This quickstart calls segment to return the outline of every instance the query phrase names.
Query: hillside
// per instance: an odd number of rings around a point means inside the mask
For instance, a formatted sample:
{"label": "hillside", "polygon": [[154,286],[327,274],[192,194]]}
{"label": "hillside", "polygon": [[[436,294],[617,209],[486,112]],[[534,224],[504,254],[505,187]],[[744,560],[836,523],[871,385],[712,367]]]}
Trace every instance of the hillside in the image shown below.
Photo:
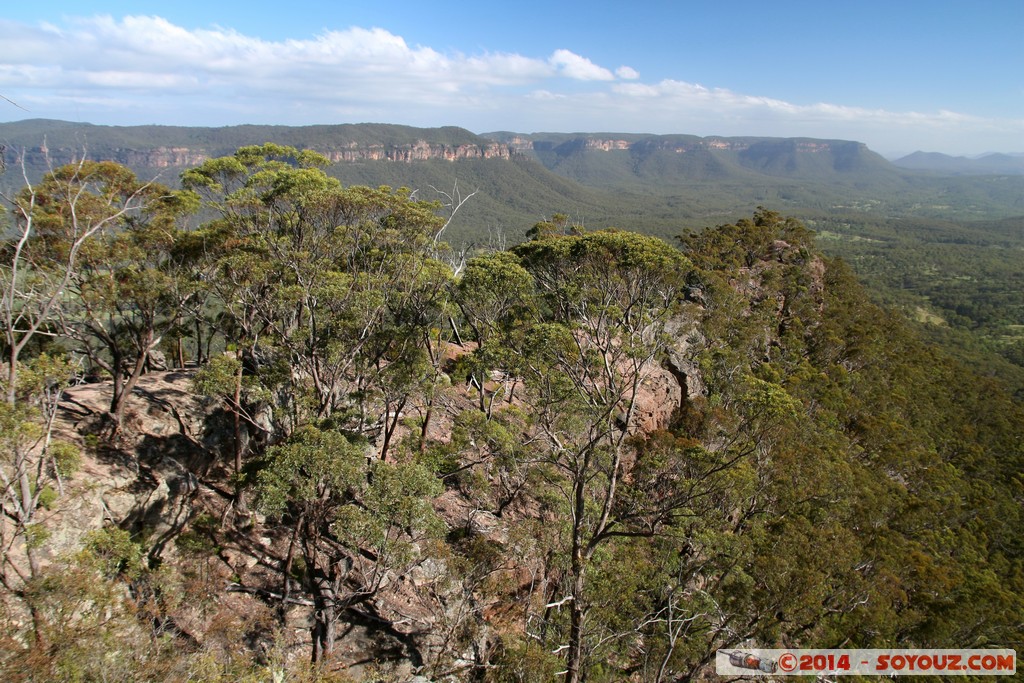
{"label": "hillside", "polygon": [[[0,176],[0,188],[12,192],[23,182],[16,168],[16,150],[27,149],[29,178],[36,180],[46,171],[45,154],[57,165],[88,151],[89,156],[125,163],[143,177],[174,185],[182,171],[245,145],[270,141],[318,150],[334,161],[327,171],[345,183],[408,187],[421,199],[443,199],[445,193],[473,194],[446,231],[445,238],[459,248],[516,244],[536,222],[559,212],[590,228],[622,227],[671,240],[680,234],[727,222],[759,205],[802,218],[830,236],[821,243],[826,252],[849,259],[878,301],[903,307],[910,317],[925,320],[930,332],[944,334],[935,321],[964,333],[954,345],[980,346],[981,355],[999,354],[1021,368],[1024,321],[1013,263],[1016,250],[1024,246],[1024,234],[997,227],[1024,215],[1024,175],[949,175],[898,168],[857,142],[834,140],[706,137],[607,133],[491,133],[481,136],[456,128],[423,129],[377,124],[293,127],[261,126],[198,128],[155,126],[113,127],[53,121],[31,120],[0,125],[8,172]],[[998,360],[996,372],[1024,388],[1024,377]],[[925,243],[930,255],[927,262],[915,256]]]}
{"label": "hillside", "polygon": [[924,171],[930,171],[947,175],[1024,175],[1024,155],[1020,154],[1015,155],[994,153],[975,158],[957,157],[936,153],[916,152],[892,161],[893,164],[901,168]]}
{"label": "hillside", "polygon": [[751,179],[760,174],[802,180],[838,180],[882,182],[900,174],[888,162],[859,143],[845,141],[798,138],[781,139],[741,137],[730,138],[675,135],[645,135],[589,134],[583,135],[494,133],[485,135],[536,158],[551,170],[564,169],[566,174],[588,184],[600,184],[600,166],[608,166],[617,170],[608,179],[616,185],[630,173],[646,180],[645,187],[661,188],[656,178],[667,176],[670,184],[674,178],[685,180],[718,181],[730,179]]}
{"label": "hillside", "polygon": [[[278,126],[236,126],[220,128],[153,126],[118,127],[40,120],[0,124],[0,143],[6,146],[4,158],[9,168],[16,165],[17,150],[25,150],[30,180],[40,178],[49,163],[55,167],[87,153],[90,158],[115,160],[142,175],[174,184],[180,171],[243,146],[271,142],[316,150],[335,162],[333,173],[348,182],[405,186],[423,191],[429,186],[450,189],[456,178],[466,191],[486,187],[475,203],[490,203],[490,207],[468,207],[473,221],[456,229],[457,236],[477,242],[499,222],[508,230],[525,230],[539,217],[537,212],[523,211],[521,195],[528,187],[543,189],[542,215],[555,209],[608,225],[623,225],[665,236],[719,222],[761,203],[798,215],[851,209],[881,215],[908,215],[973,220],[1010,217],[1024,212],[1024,178],[942,177],[898,168],[858,143],[838,140],[698,137],[685,135],[497,133],[480,136],[459,128],[420,129],[384,124],[351,124],[296,127]],[[20,173],[0,176],[0,185],[11,189],[20,183]]]}
{"label": "hillside", "polygon": [[[450,153],[457,156],[462,148],[464,156],[483,155],[491,146],[488,141],[458,127],[422,129],[390,124],[356,124],[293,126],[241,125],[216,128],[167,126],[107,126],[40,119],[0,124],[0,140],[10,147],[38,150],[45,144],[55,163],[64,163],[67,157],[79,155],[84,148],[92,156],[106,158],[127,164],[134,158],[141,163],[149,152],[152,164],[174,165],[176,150],[186,150],[194,158],[210,158],[230,153],[242,146],[270,141],[302,148],[314,147],[326,155],[337,154],[336,160],[353,160],[357,157],[346,157],[345,152],[355,149],[366,154],[368,158],[385,158],[380,150],[412,150],[419,142],[434,145],[418,154],[391,158],[406,160]],[[484,148],[480,151],[470,151],[471,147]]]}
{"label": "hillside", "polygon": [[[14,683],[55,680],[351,681],[628,681],[714,680],[715,651],[743,647],[1013,647],[1020,643],[1024,593],[1021,409],[1001,383],[970,370],[915,334],[898,315],[872,304],[845,265],[822,256],[802,222],[767,210],[683,238],[677,246],[630,231],[590,230],[556,217],[536,225],[529,241],[459,262],[433,240],[444,219],[405,193],[340,184],[299,151],[268,147],[208,161],[182,178],[219,219],[191,231],[175,227],[194,206],[165,188],[146,187],[107,164],[41,183],[33,217],[45,230],[22,251],[2,249],[7,275],[17,263],[35,287],[11,287],[29,318],[9,322],[0,437],[5,478],[0,521],[0,679]],[[117,224],[74,245],[83,222],[105,214]],[[76,253],[66,279],[48,276]],[[147,204],[129,217],[118,209],[138,199]],[[55,292],[52,308],[30,305]]]}

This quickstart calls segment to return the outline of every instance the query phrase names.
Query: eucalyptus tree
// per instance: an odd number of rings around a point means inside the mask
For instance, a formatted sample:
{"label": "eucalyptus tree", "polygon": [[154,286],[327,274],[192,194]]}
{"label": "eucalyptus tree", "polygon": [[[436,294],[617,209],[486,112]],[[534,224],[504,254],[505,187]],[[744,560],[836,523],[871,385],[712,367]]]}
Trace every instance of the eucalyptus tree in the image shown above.
{"label": "eucalyptus tree", "polygon": [[212,160],[183,174],[183,184],[205,196],[221,216],[207,228],[221,236],[215,285],[231,324],[232,341],[253,371],[265,369],[275,358],[290,370],[279,375],[289,415],[277,416],[277,428],[287,433],[305,421],[336,419],[355,432],[381,436],[386,448],[407,394],[417,389],[421,354],[428,342],[428,331],[437,328],[450,271],[432,256],[438,248],[435,239],[446,223],[437,214],[439,203],[416,201],[407,189],[345,187],[322,171],[327,159],[314,153],[275,145],[241,148],[233,156]]}
{"label": "eucalyptus tree", "polygon": [[462,319],[471,332],[476,345],[467,360],[469,381],[478,393],[479,409],[490,418],[496,398],[503,392],[510,401],[512,388],[488,390],[487,385],[491,370],[504,369],[508,376],[515,377],[519,374],[515,350],[519,345],[514,338],[532,312],[534,293],[534,280],[514,253],[503,251],[480,256],[469,260],[459,280],[454,299],[462,314]]}
{"label": "eucalyptus tree", "polygon": [[64,479],[76,472],[80,459],[79,450],[70,444],[52,438],[53,425],[62,391],[74,375],[75,367],[64,358],[41,353],[23,365],[14,394],[15,403],[0,403],[0,585],[15,595],[21,597],[28,581],[40,575],[38,551],[44,544],[49,532],[39,521],[39,513],[45,508],[52,508],[59,496],[64,493]]}
{"label": "eucalyptus tree", "polygon": [[441,524],[429,501],[441,492],[438,480],[422,466],[413,464],[367,463],[364,446],[337,431],[307,426],[295,432],[287,441],[269,448],[264,469],[257,476],[257,504],[267,513],[280,516],[282,522],[291,528],[291,540],[281,574],[283,583],[280,599],[284,602],[302,600],[292,595],[293,576],[296,572],[295,557],[302,557],[300,590],[312,596],[311,661],[322,662],[331,658],[338,635],[337,625],[347,611],[375,610],[373,600],[387,581],[419,564],[424,557],[416,544],[439,531]]}
{"label": "eucalyptus tree", "polygon": [[541,319],[525,333],[523,370],[533,409],[533,444],[541,464],[540,472],[566,516],[564,548],[568,557],[563,600],[570,614],[566,644],[566,681],[582,681],[589,646],[587,617],[592,607],[587,576],[599,550],[615,538],[650,535],[689,502],[684,494],[668,495],[642,514],[622,504],[630,437],[638,433],[637,404],[645,373],[658,364],[669,340],[665,330],[667,322],[680,311],[682,290],[690,263],[681,253],[660,240],[626,232],[604,231],[568,236],[541,236],[514,249],[536,284]]}
{"label": "eucalyptus tree", "polygon": [[117,228],[159,195],[150,185],[138,182],[126,169],[110,162],[89,162],[84,160],[49,172],[38,185],[32,185],[25,174],[25,187],[14,197],[4,197],[14,221],[12,237],[4,241],[0,256],[0,313],[2,319],[6,367],[5,400],[10,405],[15,399],[21,353],[41,336],[54,336],[60,312],[68,300],[67,290],[78,273],[83,254],[98,237]]}
{"label": "eucalyptus tree", "polygon": [[[152,352],[177,328],[182,315],[197,292],[176,256],[176,244],[182,234],[177,221],[196,208],[192,196],[152,183],[143,186],[130,170],[120,165],[105,162],[91,172],[122,186],[121,193],[140,193],[147,202],[131,214],[123,214],[110,232],[94,239],[81,251],[78,266],[67,282],[65,304],[60,310],[60,328],[63,336],[88,358],[91,365],[111,376],[113,387],[108,412],[111,429],[116,433],[121,427],[129,397],[149,364]],[[61,221],[62,206],[58,205],[54,216],[49,205],[42,207],[42,216],[51,221]],[[88,196],[91,201],[104,202],[103,196]]]}
{"label": "eucalyptus tree", "polygon": [[[37,184],[28,183],[16,196],[6,198],[15,224],[0,252],[0,316],[4,332],[5,371],[3,380],[5,401],[0,412],[0,481],[0,582],[15,595],[22,595],[29,581],[40,574],[37,552],[45,543],[47,531],[38,521],[39,510],[53,507],[64,490],[64,479],[75,470],[79,455],[71,445],[51,438],[62,389],[81,368],[63,358],[67,343],[86,322],[88,306],[103,307],[110,327],[119,326],[117,349],[131,348],[120,357],[92,355],[109,367],[117,387],[109,413],[115,424],[122,414],[124,398],[131,389],[132,376],[125,377],[126,361],[142,361],[159,340],[156,327],[174,315],[159,308],[166,299],[165,281],[139,273],[145,266],[135,262],[142,252],[137,248],[128,260],[117,263],[104,262],[101,255],[122,250],[149,229],[174,233],[173,216],[185,208],[162,187],[139,181],[130,171],[114,163],[81,161],[51,171]],[[24,549],[25,563],[18,562],[11,553],[19,545]],[[44,637],[30,603],[38,642]],[[104,283],[94,288],[82,286],[94,278]],[[34,356],[26,362],[23,357],[29,349]]]}

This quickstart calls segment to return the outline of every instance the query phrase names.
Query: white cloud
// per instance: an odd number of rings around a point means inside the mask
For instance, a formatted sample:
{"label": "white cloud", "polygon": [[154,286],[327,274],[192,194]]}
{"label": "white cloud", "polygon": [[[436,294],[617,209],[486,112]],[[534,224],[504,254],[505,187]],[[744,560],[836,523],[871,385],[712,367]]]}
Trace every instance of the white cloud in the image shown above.
{"label": "white cloud", "polygon": [[568,99],[566,95],[559,94],[546,90],[538,90],[531,92],[527,95],[530,99],[544,101],[564,100]]}
{"label": "white cloud", "polygon": [[[899,112],[830,103],[796,103],[757,94],[746,94],[675,79],[644,83],[636,69],[622,65],[613,72],[570,50],[558,49],[546,58],[505,52],[453,53],[413,44],[385,29],[355,27],[324,32],[311,38],[270,41],[221,27],[186,29],[158,16],[96,17],[32,26],[0,19],[0,93],[30,108],[33,116],[111,123],[162,123],[194,125],[249,123],[307,124],[352,121],[378,121],[430,126],[459,125],[476,130],[617,130],[634,132],[831,137],[863,140],[873,147],[938,149],[960,152],[1017,147],[1024,136],[1024,121],[985,119],[951,111]],[[0,103],[0,117],[22,118],[23,112]]]}
{"label": "white cloud", "polygon": [[614,76],[608,69],[598,66],[586,58],[564,49],[554,51],[549,61],[561,74],[569,78],[585,81],[603,81],[614,80]]}
{"label": "white cloud", "polygon": [[404,84],[430,79],[430,85],[469,87],[476,85],[514,85],[553,75],[553,68],[544,60],[498,53],[470,57],[445,55],[427,47],[409,46],[404,39],[381,29],[352,28],[342,31],[329,31],[310,39],[273,42],[247,36],[230,29],[184,29],[160,17],[130,16],[118,21],[108,16],[77,20],[69,30],[49,26],[40,30],[28,29],[10,22],[0,23],[0,66],[9,68],[41,63],[59,67],[68,77],[70,87],[81,85],[70,78],[83,71],[134,71],[140,75],[190,72],[197,75],[196,83],[224,80],[266,91],[303,77],[310,82],[359,83],[391,79]]}
{"label": "white cloud", "polygon": [[[610,89],[624,101],[642,102],[649,111],[656,112],[670,110],[676,114],[698,116],[716,114],[730,114],[746,121],[757,121],[766,116],[794,125],[802,124],[851,125],[856,127],[881,126],[901,127],[928,126],[935,128],[979,127],[996,123],[989,120],[960,113],[942,110],[933,113],[919,112],[901,112],[825,103],[801,105],[769,97],[743,94],[720,88],[710,89],[703,85],[668,79],[655,84],[633,83],[617,83]],[[1004,125],[1024,131],[1024,120],[1003,121]]]}
{"label": "white cloud", "polygon": [[97,71],[81,73],[81,81],[91,86],[114,89],[176,89],[195,85],[195,79],[187,75],[169,74],[145,74],[136,72],[108,70],[110,71]]}
{"label": "white cloud", "polygon": [[619,78],[625,80],[635,80],[640,78],[639,72],[631,67],[627,66],[621,66],[616,70],[615,75]]}

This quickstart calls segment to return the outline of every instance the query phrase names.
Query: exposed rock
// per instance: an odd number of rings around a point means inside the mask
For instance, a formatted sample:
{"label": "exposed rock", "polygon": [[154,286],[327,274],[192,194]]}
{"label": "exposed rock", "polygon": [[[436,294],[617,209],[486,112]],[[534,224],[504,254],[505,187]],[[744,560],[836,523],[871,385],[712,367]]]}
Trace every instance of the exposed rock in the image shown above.
{"label": "exposed rock", "polygon": [[707,391],[697,359],[697,354],[702,348],[706,341],[699,330],[697,317],[689,319],[678,318],[669,322],[666,326],[666,332],[674,339],[667,352],[667,369],[676,379],[683,391],[680,400],[684,401],[690,398],[705,395]]}
{"label": "exposed rock", "polygon": [[471,159],[509,159],[513,153],[509,146],[502,143],[449,145],[437,144],[421,140],[409,145],[360,145],[353,143],[349,147],[341,149],[318,150],[333,162],[384,161],[410,162],[437,159],[448,161]]}
{"label": "exposed rock", "polygon": [[77,550],[88,532],[110,525],[146,531],[147,536],[156,543],[180,527],[191,512],[190,501],[200,487],[192,466],[204,453],[195,438],[201,433],[206,412],[198,399],[189,392],[190,371],[172,371],[144,375],[129,400],[123,437],[117,445],[91,444],[85,437],[95,432],[109,400],[110,382],[73,387],[67,390],[53,438],[77,444],[83,452],[81,469],[65,484],[66,492],[46,522],[55,531],[46,545],[43,560],[49,561]]}
{"label": "exposed rock", "polygon": [[[410,144],[363,144],[354,142],[347,146],[328,148],[311,147],[335,163],[346,163],[366,161],[389,161],[410,163],[416,161],[435,160],[456,161],[470,159],[510,159],[516,152],[510,145],[497,142],[449,145],[420,140]],[[162,169],[195,167],[218,155],[219,151],[198,147],[156,147],[147,149],[117,148],[103,150],[103,158],[115,161],[132,168],[151,168]],[[43,166],[47,165],[58,166],[74,162],[82,155],[82,149],[34,147],[24,151],[27,165]]]}
{"label": "exposed rock", "polygon": [[[229,430],[222,405],[192,395],[189,370],[145,374],[130,400],[121,442],[115,447],[94,448],[86,454],[83,470],[74,480],[76,494],[62,499],[61,521],[52,526],[63,534],[51,546],[52,557],[79,549],[83,534],[111,523],[141,533],[150,555],[168,562],[202,562],[221,607],[235,610],[274,609],[273,592],[281,590],[278,568],[286,555],[290,537],[255,515],[247,527],[223,525],[233,518],[228,485],[220,492],[206,482],[229,475],[221,455],[228,444],[206,432]],[[496,565],[485,592],[449,582],[451,560],[426,555],[402,576],[387,574],[373,600],[345,612],[346,630],[336,643],[336,659],[356,681],[385,671],[397,680],[434,680],[429,670],[444,653],[446,671],[467,671],[485,661],[495,630],[523,618],[513,604],[537,580],[540,558],[529,556],[509,566]],[[668,368],[652,362],[643,368],[631,429],[649,431],[666,428],[689,391],[702,390],[693,355],[702,343],[694,336],[695,324],[686,320],[669,329],[676,339]],[[483,542],[481,547],[494,548],[495,558],[512,551],[514,515],[499,516],[452,488],[433,502],[449,529],[462,529]],[[72,388],[59,427],[61,437],[81,443],[106,409],[110,384],[102,383]],[[430,429],[431,439],[451,439],[452,416],[475,406],[462,383],[438,394]],[[307,647],[312,609],[305,603],[289,605],[278,611],[285,618],[288,646],[299,652]],[[185,605],[179,616],[199,622],[213,617]],[[196,541],[191,551],[176,544],[184,530]],[[255,416],[268,429],[274,428],[274,412]],[[469,345],[447,350],[450,361],[472,349]],[[689,378],[680,383],[675,376],[679,366],[687,369]],[[203,537],[215,533],[204,551]],[[226,595],[224,585],[240,589]],[[293,596],[302,594],[295,582]]]}
{"label": "exposed rock", "polygon": [[669,370],[653,364],[645,369],[634,403],[633,428],[641,432],[651,432],[668,428],[674,413],[680,407],[682,396],[680,385]]}
{"label": "exposed rock", "polygon": [[414,567],[409,574],[409,579],[413,586],[417,588],[434,583],[445,576],[448,570],[447,566],[443,561],[427,558]]}
{"label": "exposed rock", "polygon": [[166,356],[166,354],[158,349],[153,349],[149,351],[147,361],[149,371],[164,371],[169,369],[169,365]]}

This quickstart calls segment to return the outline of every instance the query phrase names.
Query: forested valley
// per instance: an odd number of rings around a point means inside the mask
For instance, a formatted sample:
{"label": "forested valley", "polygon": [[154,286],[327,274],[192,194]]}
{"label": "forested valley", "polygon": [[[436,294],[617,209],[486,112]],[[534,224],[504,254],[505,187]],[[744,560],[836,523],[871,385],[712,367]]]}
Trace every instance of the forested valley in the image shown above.
{"label": "forested valley", "polygon": [[[312,151],[265,143],[185,169],[175,189],[141,179],[118,162],[82,161],[58,168],[6,197],[0,271],[4,399],[0,406],[0,675],[3,681],[711,681],[717,649],[747,647],[1021,647],[1024,638],[1024,410],[1013,388],[870,299],[846,263],[824,256],[808,226],[769,207],[667,241],[628,230],[581,225],[563,213],[517,229],[525,241],[469,251],[446,244],[446,231],[460,204],[455,193],[430,201],[411,189],[344,184],[324,171],[327,159]],[[961,314],[984,322],[981,303]]]}

